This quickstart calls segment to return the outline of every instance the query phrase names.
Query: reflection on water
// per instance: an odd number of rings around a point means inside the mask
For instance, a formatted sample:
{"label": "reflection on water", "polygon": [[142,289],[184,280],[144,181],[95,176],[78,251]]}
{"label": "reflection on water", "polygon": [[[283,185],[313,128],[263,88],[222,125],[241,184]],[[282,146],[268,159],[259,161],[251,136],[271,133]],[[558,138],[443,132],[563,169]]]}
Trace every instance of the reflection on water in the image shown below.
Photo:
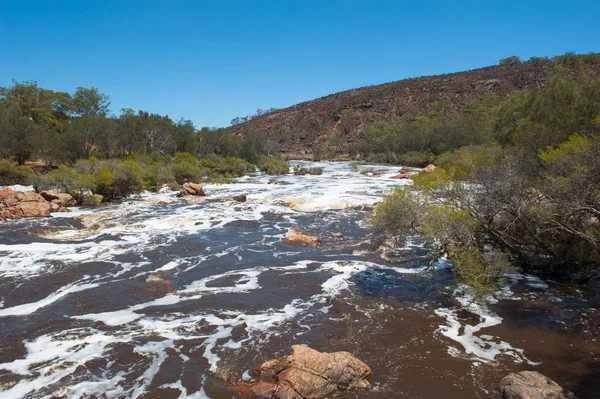
{"label": "reflection on water", "polygon": [[[230,384],[252,378],[251,368],[261,361],[283,355],[292,344],[306,344],[323,351],[350,350],[373,368],[374,391],[350,393],[345,397],[366,398],[413,397],[493,397],[497,383],[507,372],[535,368],[587,398],[599,384],[594,377],[597,352],[598,314],[576,290],[558,290],[557,284],[521,274],[512,275],[505,287],[482,304],[475,302],[468,288],[455,284],[449,262],[441,261],[425,274],[427,248],[415,240],[403,250],[403,261],[392,265],[368,249],[364,212],[353,206],[376,203],[388,189],[407,182],[390,178],[399,168],[375,166],[386,173],[374,177],[354,172],[347,163],[321,163],[326,172],[320,176],[281,176],[276,185],[266,183],[272,178],[261,174],[238,179],[234,184],[206,186],[207,199],[180,201],[173,192],[149,193],[97,210],[78,210],[52,218],[12,221],[0,225],[0,392],[3,398],[120,398],[231,398]],[[320,249],[281,242],[292,225],[324,239]],[[245,193],[249,200],[242,204],[227,199]],[[343,232],[343,237],[330,237],[333,232]]]}

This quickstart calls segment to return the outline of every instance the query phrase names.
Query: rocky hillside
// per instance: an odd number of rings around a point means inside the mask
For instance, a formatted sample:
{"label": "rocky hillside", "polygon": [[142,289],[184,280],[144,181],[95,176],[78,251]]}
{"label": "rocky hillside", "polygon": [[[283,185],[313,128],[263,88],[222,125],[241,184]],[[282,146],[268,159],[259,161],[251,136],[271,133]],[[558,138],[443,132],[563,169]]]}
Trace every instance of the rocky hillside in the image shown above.
{"label": "rocky hillside", "polygon": [[[359,88],[330,95],[256,117],[247,122],[230,127],[226,129],[240,135],[249,130],[258,130],[267,132],[268,136],[280,144],[284,152],[293,153],[310,153],[314,146],[327,147],[329,135],[336,134],[342,135],[347,146],[359,141],[366,126],[382,121],[391,121],[431,112],[438,101],[445,100],[449,101],[449,112],[456,112],[470,102],[492,95],[501,96],[520,90],[542,87],[549,75],[550,67],[527,62],[519,64],[491,66],[458,73],[407,79],[379,85]],[[575,69],[578,76],[600,76],[600,63]]]}

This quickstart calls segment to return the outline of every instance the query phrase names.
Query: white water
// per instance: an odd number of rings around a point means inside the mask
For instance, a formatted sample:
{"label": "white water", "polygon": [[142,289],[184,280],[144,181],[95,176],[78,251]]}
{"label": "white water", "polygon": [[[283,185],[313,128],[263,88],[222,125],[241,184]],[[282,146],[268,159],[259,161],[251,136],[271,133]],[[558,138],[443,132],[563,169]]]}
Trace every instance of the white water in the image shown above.
{"label": "white water", "polygon": [[[360,260],[335,260],[336,254],[321,255],[319,260],[313,260],[308,253],[303,259],[285,263],[288,257],[298,257],[298,251],[282,251],[276,246],[304,212],[315,212],[376,203],[392,188],[411,181],[390,179],[399,168],[376,166],[386,173],[376,177],[363,175],[351,169],[347,163],[320,163],[325,170],[322,176],[283,176],[276,179],[280,184],[269,185],[270,176],[244,177],[232,184],[204,186],[208,198],[182,205],[173,192],[145,193],[116,206],[108,206],[98,210],[80,210],[56,216],[80,221],[84,227],[53,227],[52,221],[38,220],[29,223],[41,227],[38,239],[30,243],[0,244],[0,278],[23,282],[87,267],[94,269],[48,293],[32,292],[28,299],[15,301],[5,296],[0,301],[0,318],[36,317],[84,294],[104,293],[121,283],[142,281],[167,289],[156,298],[129,303],[116,297],[108,310],[62,315],[71,326],[60,331],[44,333],[24,340],[26,354],[18,359],[0,364],[0,369],[21,376],[17,384],[0,389],[2,399],[21,398],[33,393],[49,398],[55,394],[79,399],[91,395],[134,398],[147,390],[170,352],[178,353],[184,365],[192,362],[188,346],[193,345],[193,354],[207,360],[209,372],[216,373],[221,366],[223,356],[242,347],[259,348],[284,330],[285,323],[293,320],[308,331],[312,328],[310,321],[317,313],[328,313],[330,300],[354,290],[354,277],[369,269],[378,269],[402,275],[420,273],[426,267],[397,267]],[[458,307],[435,309],[435,314],[447,321],[438,331],[448,342],[450,354],[470,355],[476,360],[490,361],[501,355],[513,357],[516,362],[528,361],[521,350],[481,332],[503,320],[474,302],[465,290],[455,292]],[[266,288],[260,280],[275,272],[287,287],[293,287],[298,278],[308,275],[326,276],[308,297],[289,297],[284,303],[251,311],[199,308],[181,313],[179,307],[215,297],[226,298],[255,294]],[[242,242],[238,245],[223,245],[224,236],[212,237],[236,221],[261,222],[270,214],[279,218],[275,223],[258,225],[260,239],[252,243]],[[127,369],[112,368],[114,352],[121,345],[131,345],[140,360],[134,365],[144,370],[134,375]],[[203,271],[206,264],[219,264],[221,258],[240,266],[189,281],[190,274]],[[182,379],[162,385],[181,390],[181,398],[207,398],[204,388],[190,393]],[[270,258],[284,264],[243,266],[252,252],[271,254]],[[476,326],[462,325],[455,314],[462,307],[484,319]],[[174,257],[168,250],[176,242],[183,250],[198,243],[197,236],[210,243]],[[81,367],[98,360],[106,361],[103,374],[81,373]],[[247,193],[248,202],[241,204],[225,199]],[[174,202],[177,206],[159,205],[160,201]],[[320,222],[335,225],[339,213],[332,220]],[[150,257],[152,251],[168,255]],[[448,267],[448,262],[439,262],[438,268]],[[458,342],[463,348],[457,349],[451,342]],[[532,279],[531,284],[543,283]]]}

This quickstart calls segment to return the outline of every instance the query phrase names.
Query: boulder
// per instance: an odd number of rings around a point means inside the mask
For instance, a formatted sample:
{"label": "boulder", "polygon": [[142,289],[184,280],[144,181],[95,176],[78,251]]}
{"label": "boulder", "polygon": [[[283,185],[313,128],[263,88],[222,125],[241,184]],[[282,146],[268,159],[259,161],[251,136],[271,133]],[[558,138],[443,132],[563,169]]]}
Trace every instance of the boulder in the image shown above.
{"label": "boulder", "polygon": [[58,193],[54,191],[45,191],[47,190],[40,192],[40,195],[47,201],[51,201],[60,199],[59,198]]}
{"label": "boulder", "polygon": [[194,183],[186,183],[183,187],[182,189],[177,196],[179,197],[188,196],[205,196],[205,194],[201,185]]}
{"label": "boulder", "polygon": [[275,185],[279,183],[275,180],[273,179],[269,181],[268,184]]}
{"label": "boulder", "polygon": [[400,172],[400,173],[396,175],[391,177],[393,179],[410,179],[412,175],[412,173],[408,172]]}
{"label": "boulder", "polygon": [[232,197],[232,200],[239,202],[246,202],[247,198],[246,194],[243,194],[239,195]]}
{"label": "boulder", "polygon": [[5,189],[0,189],[0,201],[3,201],[4,199],[15,195],[16,193],[15,191],[9,188],[3,188]]}
{"label": "boulder", "polygon": [[532,371],[523,371],[518,373],[512,373],[504,377],[500,385],[500,389],[504,399],[576,399],[575,395],[571,392],[561,387],[554,381],[538,372]]}
{"label": "boulder", "polygon": [[371,370],[366,364],[347,352],[323,353],[304,346],[293,345],[289,355],[280,359],[270,360],[257,367],[255,372],[272,378],[272,382],[258,382],[250,384],[238,384],[234,389],[253,399],[265,399],[269,398],[286,399],[322,399],[338,392],[361,388],[370,388],[371,386],[367,379],[371,374]]}
{"label": "boulder", "polygon": [[47,201],[57,204],[62,207],[67,207],[76,205],[77,201],[69,194],[65,193],[58,193],[54,191],[42,191],[39,195]]}
{"label": "boulder", "polygon": [[329,236],[337,238],[343,237],[343,233],[339,232],[334,232],[336,233],[333,233]]}
{"label": "boulder", "polygon": [[2,217],[11,219],[15,218],[28,217],[50,217],[50,211],[52,210],[51,203],[45,202],[22,202],[17,204],[13,206],[8,206],[2,209]]}
{"label": "boulder", "polygon": [[316,236],[311,236],[301,233],[292,227],[288,232],[287,239],[286,237],[283,241],[287,243],[299,243],[306,244],[310,245],[314,247],[318,247],[321,243],[320,237]]}
{"label": "boulder", "polygon": [[17,192],[10,189],[0,190],[0,218],[11,219],[25,217],[49,217],[51,212],[55,212],[60,210],[60,205],[48,202],[40,195],[32,191],[26,192]]}

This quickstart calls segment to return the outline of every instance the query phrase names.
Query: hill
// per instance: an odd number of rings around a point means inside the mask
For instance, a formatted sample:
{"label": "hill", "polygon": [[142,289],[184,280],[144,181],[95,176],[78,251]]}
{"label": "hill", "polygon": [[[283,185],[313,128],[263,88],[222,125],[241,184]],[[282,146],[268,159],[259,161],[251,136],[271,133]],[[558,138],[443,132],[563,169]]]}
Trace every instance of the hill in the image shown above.
{"label": "hill", "polygon": [[249,131],[262,131],[281,146],[282,152],[308,154],[315,145],[327,147],[329,135],[337,134],[343,137],[346,148],[360,140],[366,127],[378,122],[391,122],[428,113],[434,110],[439,101],[446,101],[448,113],[459,112],[466,104],[491,96],[503,96],[522,90],[542,88],[556,66],[573,70],[579,78],[600,77],[600,54],[576,55],[568,54],[551,59],[538,58],[525,62],[509,62],[505,60],[499,65],[485,67],[468,71],[441,75],[413,78],[340,92],[254,117],[246,122],[234,125],[225,129],[235,134],[243,134]]}

